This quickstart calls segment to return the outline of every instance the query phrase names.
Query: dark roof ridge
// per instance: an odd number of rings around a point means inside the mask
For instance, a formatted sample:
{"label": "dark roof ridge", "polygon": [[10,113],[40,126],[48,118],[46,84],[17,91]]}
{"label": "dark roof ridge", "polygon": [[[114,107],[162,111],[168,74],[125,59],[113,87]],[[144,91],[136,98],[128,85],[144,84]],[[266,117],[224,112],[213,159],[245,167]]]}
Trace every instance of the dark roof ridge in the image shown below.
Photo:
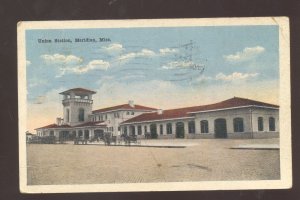
{"label": "dark roof ridge", "polygon": [[[131,107],[130,104],[126,103],[128,104],[122,104],[114,106],[107,107],[98,109],[92,111],[92,113],[99,112],[106,112],[114,110],[125,109],[142,110],[157,110],[157,108],[154,108],[150,107],[137,104],[134,105],[134,107]],[[125,108],[125,106],[128,106],[128,108]]]}
{"label": "dark roof ridge", "polygon": [[78,88],[72,88],[65,91],[59,93],[59,94],[63,94],[67,93],[71,91],[74,91],[77,92],[75,91],[80,92],[86,92],[94,94],[97,92],[84,88],[76,87]]}

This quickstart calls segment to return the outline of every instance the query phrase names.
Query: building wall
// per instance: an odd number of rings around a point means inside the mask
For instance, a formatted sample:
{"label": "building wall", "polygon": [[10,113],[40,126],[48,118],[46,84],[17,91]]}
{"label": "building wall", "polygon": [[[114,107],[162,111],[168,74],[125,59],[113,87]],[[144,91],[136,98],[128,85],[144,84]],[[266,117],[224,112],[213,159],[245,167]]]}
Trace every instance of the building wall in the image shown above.
{"label": "building wall", "polygon": [[119,110],[121,111],[104,112],[94,113],[94,114],[89,116],[90,121],[100,121],[104,120],[107,125],[108,131],[112,132],[114,136],[115,135],[120,135],[119,127],[121,122],[125,121],[149,111],[130,110]]}
{"label": "building wall", "polygon": [[[239,109],[226,110],[211,112],[207,112],[195,114],[193,119],[180,119],[164,121],[150,122],[122,125],[121,129],[123,133],[126,126],[130,135],[129,128],[132,124],[135,128],[135,133],[138,134],[137,129],[138,125],[142,125],[142,134],[137,136],[144,139],[145,135],[144,127],[146,126],[148,131],[146,132],[150,132],[150,124],[155,123],[157,127],[158,138],[176,138],[176,122],[184,122],[185,138],[215,138],[215,120],[223,117],[226,121],[227,131],[227,138],[258,138],[279,137],[279,112],[278,110],[263,108],[241,108]],[[243,122],[244,132],[234,132],[234,118],[242,118]],[[201,127],[200,123],[203,119],[208,121],[208,133],[201,133]],[[195,120],[195,134],[188,133],[188,121]],[[275,117],[275,131],[269,131],[269,117]],[[264,131],[258,131],[258,117],[263,117],[264,127]],[[166,129],[167,123],[172,123],[172,134],[168,134]],[[160,135],[159,128],[160,123],[163,125],[163,135]]]}
{"label": "building wall", "polygon": [[[76,102],[76,100],[72,101],[74,102],[69,102],[71,103],[67,106],[64,106],[64,119],[67,119],[67,111],[65,110],[69,109],[70,111],[70,115],[69,122],[64,121],[66,123],[72,126],[73,126],[89,121],[89,115],[91,114],[92,110],[92,104],[90,103]],[[84,121],[79,121],[79,109],[82,108],[84,109]]]}
{"label": "building wall", "polygon": [[[193,118],[188,118],[190,119],[184,119],[172,120],[153,122],[142,123],[127,125],[122,125],[121,128],[122,133],[124,133],[124,130],[126,126],[129,134],[130,134],[129,127],[133,125],[135,128],[135,132],[139,139],[140,138],[145,138],[145,133],[151,133],[150,132],[150,125],[152,124],[156,124],[156,131],[158,135],[158,139],[176,138],[176,123],[181,122],[185,123],[184,124],[184,129],[186,139],[187,137],[188,139],[189,135],[193,135],[195,134],[189,134],[188,131],[188,122],[194,120]],[[171,134],[167,134],[167,124],[170,123],[171,123],[172,127],[172,132]],[[142,134],[140,135],[138,135],[138,128],[139,124],[142,128]],[[160,134],[160,125],[163,125],[163,134]],[[147,131],[145,132],[145,127],[147,127]]]}

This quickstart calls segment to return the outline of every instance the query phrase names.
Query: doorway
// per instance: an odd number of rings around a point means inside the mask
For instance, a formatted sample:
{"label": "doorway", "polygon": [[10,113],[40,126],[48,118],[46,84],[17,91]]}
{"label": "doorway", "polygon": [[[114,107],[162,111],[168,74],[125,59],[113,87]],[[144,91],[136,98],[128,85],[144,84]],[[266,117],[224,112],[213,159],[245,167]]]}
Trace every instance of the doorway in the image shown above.
{"label": "doorway", "polygon": [[153,139],[158,137],[157,131],[157,127],[156,124],[151,124],[150,127],[151,138]]}
{"label": "doorway", "polygon": [[177,122],[176,125],[176,138],[184,138],[185,133],[184,132],[184,123],[182,122]]}
{"label": "doorway", "polygon": [[215,128],[215,138],[227,138],[227,129],[226,120],[223,118],[218,118],[220,119],[216,119],[214,122]]}

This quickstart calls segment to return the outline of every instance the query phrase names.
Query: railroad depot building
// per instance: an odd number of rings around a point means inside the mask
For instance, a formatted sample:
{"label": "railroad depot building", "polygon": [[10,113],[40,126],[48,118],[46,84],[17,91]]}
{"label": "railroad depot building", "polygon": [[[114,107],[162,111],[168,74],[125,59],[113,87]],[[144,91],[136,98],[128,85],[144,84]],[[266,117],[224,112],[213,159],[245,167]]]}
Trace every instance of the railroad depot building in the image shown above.
{"label": "railroad depot building", "polygon": [[81,136],[88,139],[106,132],[110,132],[114,135],[126,134],[135,135],[139,138],[145,138],[145,135],[154,138],[262,138],[279,137],[279,106],[267,103],[236,97],[213,104],[175,109],[163,110],[139,105],[135,105],[133,101],[130,101],[126,104],[96,110],[92,110],[93,101],[92,96],[96,92],[81,88],[75,88],[60,93],[63,97],[63,118],[57,118],[57,123],[42,127],[36,129],[38,136],[54,136],[58,138],[71,139],[75,137]]}

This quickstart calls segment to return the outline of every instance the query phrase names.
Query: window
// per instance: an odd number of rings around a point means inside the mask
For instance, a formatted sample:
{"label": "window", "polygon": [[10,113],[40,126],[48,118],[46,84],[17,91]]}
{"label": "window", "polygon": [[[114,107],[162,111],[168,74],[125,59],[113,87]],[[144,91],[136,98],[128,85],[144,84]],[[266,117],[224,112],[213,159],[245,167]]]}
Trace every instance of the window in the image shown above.
{"label": "window", "polygon": [[140,124],[138,127],[138,135],[141,135],[142,133],[142,128]]}
{"label": "window", "polygon": [[258,131],[263,131],[264,130],[263,123],[263,117],[258,117]]}
{"label": "window", "polygon": [[274,117],[270,117],[269,120],[269,131],[275,131],[275,118]]}
{"label": "window", "polygon": [[134,111],[133,112],[132,110],[131,115],[134,115]]}
{"label": "window", "polygon": [[243,118],[234,118],[233,122],[234,120],[234,132],[244,132]]}
{"label": "window", "polygon": [[115,112],[114,115],[115,118],[119,118],[119,113],[117,112]]}
{"label": "window", "polygon": [[160,124],[160,135],[163,135],[163,126],[164,125]]}
{"label": "window", "polygon": [[78,119],[80,122],[84,121],[84,109],[82,108],[79,109],[79,114]]}
{"label": "window", "polygon": [[126,114],[129,115],[130,113],[128,110]]}
{"label": "window", "polygon": [[167,125],[167,134],[172,134],[172,125],[173,124],[169,123]]}
{"label": "window", "polygon": [[99,114],[98,119],[100,121],[101,121],[100,116]]}
{"label": "window", "polygon": [[66,122],[69,122],[70,113],[69,109],[66,109]]}
{"label": "window", "polygon": [[190,134],[194,134],[195,132],[195,122],[193,121],[189,121],[188,124],[188,130]]}
{"label": "window", "polygon": [[113,132],[114,131],[114,127],[111,127],[111,131]]}
{"label": "window", "polygon": [[118,131],[120,131],[120,126],[118,126]]}
{"label": "window", "polygon": [[50,136],[54,136],[54,131],[50,131]]}
{"label": "window", "polygon": [[144,132],[147,133],[147,126],[144,126]]}
{"label": "window", "polygon": [[200,123],[201,129],[201,133],[208,133],[209,131],[208,125],[208,121],[206,120],[202,120]]}

